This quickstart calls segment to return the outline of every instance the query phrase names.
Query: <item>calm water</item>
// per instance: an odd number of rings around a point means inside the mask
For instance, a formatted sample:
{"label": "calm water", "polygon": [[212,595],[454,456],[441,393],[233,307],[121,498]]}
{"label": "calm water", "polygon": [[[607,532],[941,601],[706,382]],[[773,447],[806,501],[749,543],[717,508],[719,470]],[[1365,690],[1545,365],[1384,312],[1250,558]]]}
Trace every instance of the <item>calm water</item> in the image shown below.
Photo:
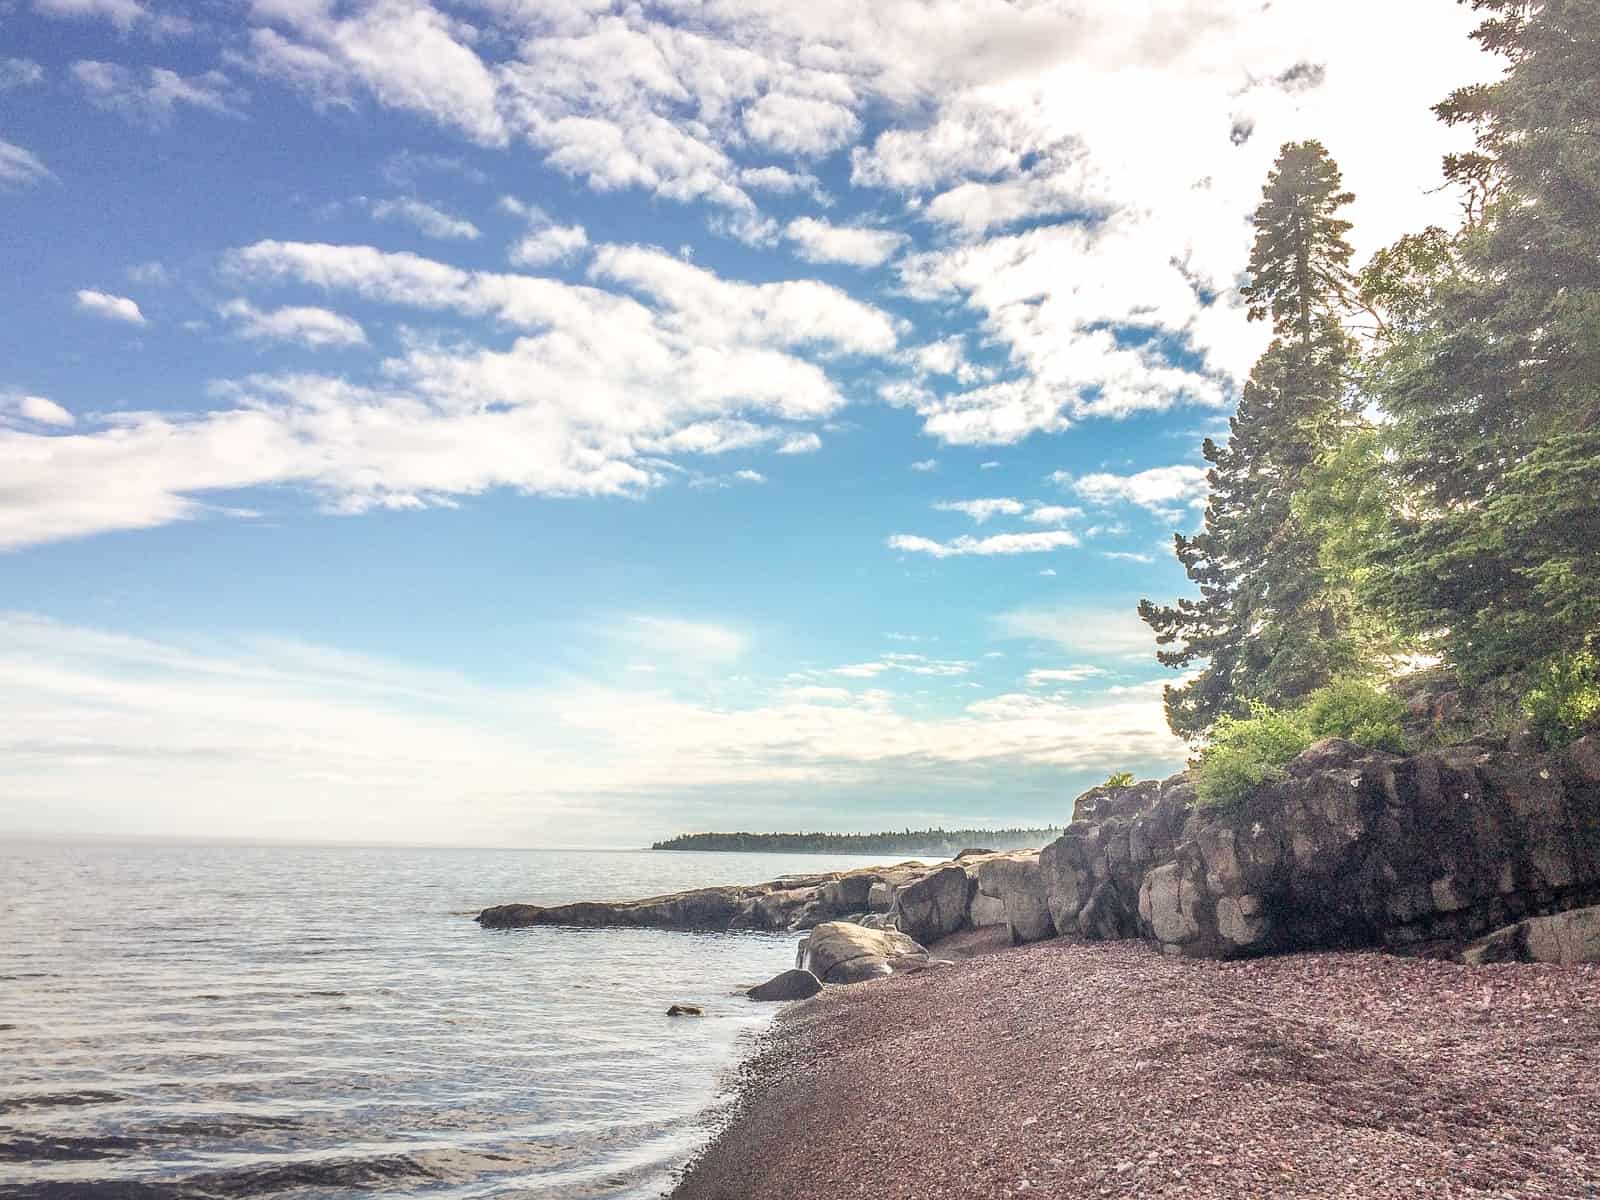
{"label": "calm water", "polygon": [[[0,1197],[334,1197],[361,1193],[437,1197],[655,1197],[670,1185],[672,1171],[696,1146],[748,1036],[772,1015],[735,992],[792,964],[795,936],[537,929],[486,933],[462,913],[491,903],[641,896],[711,883],[747,882],[868,861],[842,857],[687,853],[429,850],[0,843]],[[665,1018],[672,1001],[703,1003],[705,1019]]]}

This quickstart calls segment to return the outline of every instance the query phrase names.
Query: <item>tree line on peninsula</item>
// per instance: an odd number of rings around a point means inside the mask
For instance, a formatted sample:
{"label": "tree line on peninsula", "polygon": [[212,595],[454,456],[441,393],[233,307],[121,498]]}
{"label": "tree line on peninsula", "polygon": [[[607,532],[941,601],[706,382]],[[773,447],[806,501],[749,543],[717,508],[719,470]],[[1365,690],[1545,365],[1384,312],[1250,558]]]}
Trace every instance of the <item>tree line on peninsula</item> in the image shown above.
{"label": "tree line on peninsula", "polygon": [[1005,850],[1041,847],[1061,836],[1062,828],[934,829],[865,834],[807,833],[705,833],[682,835],[652,844],[652,850],[741,851],[854,854],[896,854],[914,857],[952,857],[962,850],[974,848]]}
{"label": "tree line on peninsula", "polygon": [[1444,177],[1461,195],[1459,224],[1410,232],[1354,270],[1339,166],[1317,140],[1285,144],[1263,190],[1243,294],[1249,319],[1270,322],[1273,338],[1246,381],[1226,439],[1203,442],[1210,492],[1200,532],[1175,535],[1175,554],[1200,595],[1165,604],[1142,600],[1138,611],[1157,636],[1159,661],[1186,674],[1164,692],[1170,728],[1199,747],[1196,775],[1203,801],[1235,803],[1318,736],[1337,734],[1389,750],[1407,747],[1391,682],[1418,659],[1437,661],[1479,728],[1525,722],[1552,747],[1573,740],[1600,718],[1600,0],[1470,0],[1486,17],[1471,36],[1506,64],[1497,81],[1458,88],[1433,109],[1441,121],[1473,130],[1475,149],[1445,157]]}

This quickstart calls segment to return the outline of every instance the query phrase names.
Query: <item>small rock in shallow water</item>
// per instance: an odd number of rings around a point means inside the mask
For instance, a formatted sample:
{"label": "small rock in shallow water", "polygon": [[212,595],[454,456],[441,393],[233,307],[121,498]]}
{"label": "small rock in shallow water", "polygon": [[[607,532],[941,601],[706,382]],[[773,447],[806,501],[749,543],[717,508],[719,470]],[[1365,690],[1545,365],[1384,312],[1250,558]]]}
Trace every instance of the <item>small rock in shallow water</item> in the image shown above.
{"label": "small rock in shallow water", "polygon": [[669,1007],[666,1014],[670,1017],[687,1016],[704,1016],[704,1009],[698,1005],[684,1004],[674,1004]]}
{"label": "small rock in shallow water", "polygon": [[791,969],[781,973],[765,983],[749,989],[746,994],[753,1000],[764,1001],[784,1001],[805,999],[815,995],[822,990],[823,985],[810,970]]}

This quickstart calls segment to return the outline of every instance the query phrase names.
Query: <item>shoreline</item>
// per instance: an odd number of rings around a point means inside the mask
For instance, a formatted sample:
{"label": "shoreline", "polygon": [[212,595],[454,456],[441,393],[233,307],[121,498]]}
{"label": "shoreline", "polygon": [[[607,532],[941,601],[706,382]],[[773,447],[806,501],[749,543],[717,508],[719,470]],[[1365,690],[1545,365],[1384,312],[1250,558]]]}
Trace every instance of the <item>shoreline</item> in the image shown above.
{"label": "shoreline", "polygon": [[1045,1196],[1388,1197],[1585,1197],[1600,1193],[1600,967],[1508,964],[1476,968],[1373,951],[1317,952],[1226,962],[1163,955],[1143,943],[1052,941],[994,951],[979,939],[955,965],[829,990],[781,1011],[740,1068],[730,1115],[681,1176],[671,1200],[738,1200],[759,1195],[904,1198]]}

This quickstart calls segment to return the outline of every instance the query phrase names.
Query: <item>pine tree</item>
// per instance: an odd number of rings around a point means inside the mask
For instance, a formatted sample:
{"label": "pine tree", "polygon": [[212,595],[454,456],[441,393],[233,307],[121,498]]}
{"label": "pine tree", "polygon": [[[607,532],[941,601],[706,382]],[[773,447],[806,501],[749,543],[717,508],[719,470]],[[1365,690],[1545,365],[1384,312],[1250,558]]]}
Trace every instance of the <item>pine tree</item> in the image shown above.
{"label": "pine tree", "polygon": [[1578,651],[1600,633],[1600,0],[1473,0],[1491,14],[1473,36],[1509,64],[1501,80],[1458,90],[1435,109],[1444,121],[1476,128],[1478,150],[1446,159],[1446,174],[1468,186],[1467,219],[1429,281],[1425,311],[1388,340],[1374,374],[1382,405],[1393,419],[1389,441],[1398,479],[1411,498],[1410,513],[1375,555],[1371,596],[1411,632],[1427,638],[1470,679],[1515,672],[1539,658]]}
{"label": "pine tree", "polygon": [[1278,704],[1296,700],[1354,665],[1349,598],[1331,585],[1321,563],[1319,541],[1292,504],[1322,459],[1357,421],[1346,384],[1354,348],[1341,322],[1354,294],[1346,223],[1337,212],[1354,197],[1342,190],[1339,169],[1319,142],[1309,141],[1285,145],[1262,193],[1245,295],[1250,319],[1271,320],[1275,338],[1248,378],[1225,446],[1208,439],[1203,446],[1211,491],[1202,532],[1192,538],[1175,534],[1175,552],[1201,596],[1164,607],[1142,599],[1138,612],[1157,634],[1159,661],[1173,668],[1206,665],[1190,683],[1165,689],[1169,724],[1180,736],[1200,737],[1224,714],[1242,714],[1249,699]]}

